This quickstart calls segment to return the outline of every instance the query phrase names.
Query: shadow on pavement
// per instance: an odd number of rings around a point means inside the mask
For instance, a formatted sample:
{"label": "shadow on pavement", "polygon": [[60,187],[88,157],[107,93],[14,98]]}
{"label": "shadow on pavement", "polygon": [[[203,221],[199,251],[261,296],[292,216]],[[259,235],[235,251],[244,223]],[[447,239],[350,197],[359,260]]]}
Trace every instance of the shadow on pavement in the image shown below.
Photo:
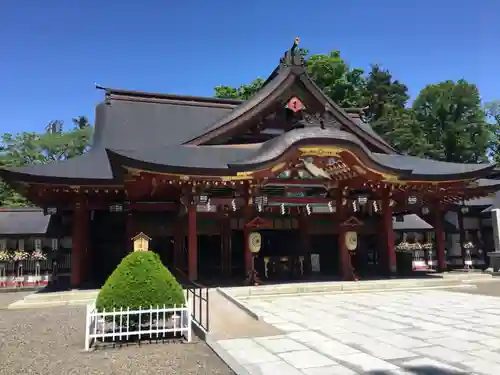
{"label": "shadow on pavement", "polygon": [[[469,371],[461,370],[454,370],[439,368],[432,366],[416,366],[414,367],[403,368],[402,373],[410,375],[466,375],[471,373]],[[363,373],[366,375],[386,375],[399,374],[399,372],[389,371],[384,371],[371,371]]]}

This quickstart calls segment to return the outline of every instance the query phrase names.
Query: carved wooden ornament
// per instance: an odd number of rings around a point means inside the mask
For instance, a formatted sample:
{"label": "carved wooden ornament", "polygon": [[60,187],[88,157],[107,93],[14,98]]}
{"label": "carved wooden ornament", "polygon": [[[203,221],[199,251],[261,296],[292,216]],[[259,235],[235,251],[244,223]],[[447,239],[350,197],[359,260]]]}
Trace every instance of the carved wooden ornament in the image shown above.
{"label": "carved wooden ornament", "polygon": [[139,251],[148,251],[149,249],[149,242],[151,238],[142,232],[141,232],[132,238],[133,244],[133,250],[134,252]]}

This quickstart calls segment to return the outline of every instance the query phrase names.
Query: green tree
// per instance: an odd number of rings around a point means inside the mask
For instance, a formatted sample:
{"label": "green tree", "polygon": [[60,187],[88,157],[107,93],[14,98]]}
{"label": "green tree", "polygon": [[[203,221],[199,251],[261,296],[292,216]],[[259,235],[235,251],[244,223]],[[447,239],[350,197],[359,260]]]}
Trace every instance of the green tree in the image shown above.
{"label": "green tree", "polygon": [[491,155],[496,163],[500,163],[500,100],[495,100],[484,105],[486,117],[490,120],[491,132],[493,133],[491,149]]}
{"label": "green tree", "polygon": [[485,113],[482,107],[478,88],[464,80],[456,81],[446,81],[426,86],[419,94],[413,104],[413,109],[420,124],[429,146],[426,156],[442,161],[466,163],[471,162],[482,162],[487,161],[487,153],[492,141],[492,130],[487,121]]}
{"label": "green tree", "polygon": [[[308,50],[304,49],[300,49],[299,53],[303,56],[305,65],[308,73],[318,86],[332,99],[340,105],[346,107],[356,107],[360,105],[365,81],[362,69],[351,69],[347,63],[341,57],[339,51],[333,51],[328,54],[322,54],[308,55]],[[236,88],[222,85],[215,88],[215,96],[221,98],[225,98],[247,100],[255,94],[262,86],[265,81],[261,78],[257,78],[249,84],[245,84]]]}
{"label": "green tree", "polygon": [[228,86],[220,85],[215,88],[215,95],[217,98],[234,99],[247,100],[251,98],[254,94],[260,90],[265,81],[261,78],[257,78],[249,84],[243,84],[236,88]]}
{"label": "green tree", "polygon": [[[54,121],[50,122],[43,133],[29,132],[24,132],[16,134],[6,133],[0,137],[0,167],[20,167],[28,165],[49,163],[64,160],[82,154],[87,151],[91,140],[92,129],[86,117],[80,116],[73,120],[75,126],[71,131],[64,132],[62,128],[62,122],[58,121]],[[0,204],[4,206],[20,206],[29,205],[26,200],[3,182],[0,182]]]}
{"label": "green tree", "polygon": [[365,84],[364,70],[356,68],[351,69],[347,63],[343,60],[339,51],[333,51],[328,54],[317,54],[306,57],[305,63],[308,73],[311,78],[322,90],[325,94],[342,107],[359,107],[362,101],[362,96]]}
{"label": "green tree", "polygon": [[365,111],[367,121],[376,121],[387,115],[394,116],[394,113],[402,113],[398,110],[404,109],[409,99],[408,87],[399,81],[394,79],[392,75],[387,69],[383,69],[379,64],[373,64],[367,76],[366,81],[362,95],[362,105],[368,107]]}
{"label": "green tree", "polygon": [[428,142],[423,129],[419,121],[417,120],[415,112],[411,109],[405,108],[393,108],[384,115],[371,123],[372,127],[389,143],[395,148],[409,155],[421,157],[425,157],[428,153],[431,146]]}

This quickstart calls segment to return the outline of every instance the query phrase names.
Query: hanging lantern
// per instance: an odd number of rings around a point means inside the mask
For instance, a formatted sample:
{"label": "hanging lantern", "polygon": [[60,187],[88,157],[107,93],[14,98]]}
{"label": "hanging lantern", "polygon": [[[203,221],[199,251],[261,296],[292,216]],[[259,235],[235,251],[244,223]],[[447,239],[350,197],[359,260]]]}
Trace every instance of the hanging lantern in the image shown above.
{"label": "hanging lantern", "polygon": [[349,251],[355,251],[357,247],[358,239],[357,232],[350,231],[345,233],[345,242],[346,246]]}
{"label": "hanging lantern", "polygon": [[254,253],[258,253],[260,250],[262,241],[261,234],[257,232],[254,232],[250,233],[248,238],[249,244],[248,242],[250,252]]}

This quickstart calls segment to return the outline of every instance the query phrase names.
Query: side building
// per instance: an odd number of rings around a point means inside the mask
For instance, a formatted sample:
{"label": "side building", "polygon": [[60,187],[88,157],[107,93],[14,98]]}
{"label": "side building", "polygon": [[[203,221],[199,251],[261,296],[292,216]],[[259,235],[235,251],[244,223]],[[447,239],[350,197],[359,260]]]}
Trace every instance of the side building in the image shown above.
{"label": "side building", "polygon": [[[448,163],[402,155],[361,119],[361,109],[343,109],[327,97],[310,78],[294,45],[284,55],[259,92],[247,101],[159,94],[106,88],[104,101],[97,106],[93,147],[87,154],[57,163],[0,170],[1,177],[46,212],[71,222],[71,284],[77,287],[90,280],[103,280],[131,248],[131,237],[142,231],[152,238],[150,247],[159,253],[167,266],[193,280],[243,280],[257,269],[261,278],[285,279],[306,277],[316,273],[349,281],[362,274],[392,275],[397,271],[396,239],[393,226],[409,215],[419,215],[432,227],[426,240],[437,270],[446,269],[445,214],[460,207],[461,202],[484,197],[500,189],[500,181],[489,178],[496,165]],[[255,248],[253,232],[259,232],[260,253],[251,253]]]}

